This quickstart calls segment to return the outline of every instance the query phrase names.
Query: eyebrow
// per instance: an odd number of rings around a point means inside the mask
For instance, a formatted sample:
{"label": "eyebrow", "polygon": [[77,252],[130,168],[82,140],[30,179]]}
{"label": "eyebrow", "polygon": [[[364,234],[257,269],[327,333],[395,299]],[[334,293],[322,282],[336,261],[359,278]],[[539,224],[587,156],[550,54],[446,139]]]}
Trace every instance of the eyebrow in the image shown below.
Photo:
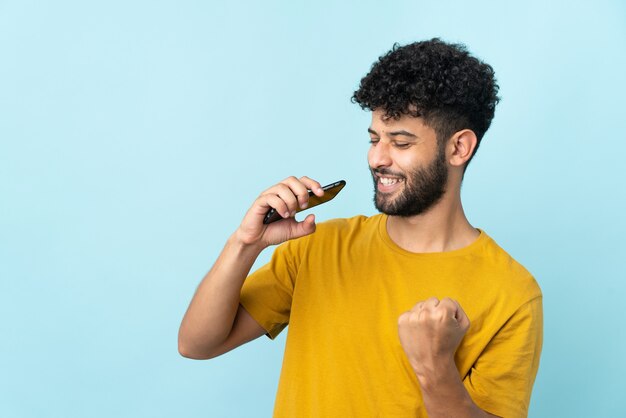
{"label": "eyebrow", "polygon": [[[418,136],[407,131],[403,130],[399,130],[397,131],[389,132],[388,135],[392,137],[403,136],[404,136],[417,139],[419,137]],[[379,136],[377,132],[370,128],[368,128],[368,133],[372,134]]]}
{"label": "eyebrow", "polygon": [[389,132],[389,136],[393,137],[400,136],[406,136],[410,138],[417,138],[417,136],[407,131],[403,130],[401,130],[397,131]]}

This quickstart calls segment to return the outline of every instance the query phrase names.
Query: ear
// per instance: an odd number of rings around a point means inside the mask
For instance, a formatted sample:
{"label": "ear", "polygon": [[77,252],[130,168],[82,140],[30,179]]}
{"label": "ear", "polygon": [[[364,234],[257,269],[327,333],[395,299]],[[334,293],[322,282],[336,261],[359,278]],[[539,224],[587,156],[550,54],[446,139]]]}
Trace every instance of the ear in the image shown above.
{"label": "ear", "polygon": [[449,142],[448,148],[450,151],[449,163],[453,166],[464,166],[472,156],[476,148],[478,140],[474,132],[468,129],[464,129],[455,133],[451,138]]}

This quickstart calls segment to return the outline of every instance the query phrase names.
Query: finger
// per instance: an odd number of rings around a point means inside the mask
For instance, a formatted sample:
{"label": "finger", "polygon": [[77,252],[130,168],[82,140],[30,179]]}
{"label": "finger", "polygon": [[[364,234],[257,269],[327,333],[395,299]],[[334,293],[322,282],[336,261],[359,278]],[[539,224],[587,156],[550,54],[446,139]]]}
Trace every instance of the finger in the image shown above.
{"label": "finger", "polygon": [[412,313],[414,311],[407,311],[403,313],[398,317],[398,326],[400,327],[407,326],[404,324],[408,324]]}
{"label": "finger", "polygon": [[268,194],[261,197],[265,202],[264,206],[268,206],[275,209],[283,218],[289,218],[291,215],[291,211],[288,206],[282,198],[276,194]]}
{"label": "finger", "polygon": [[443,297],[445,298],[442,298],[439,304],[441,308],[450,310],[454,312],[456,312],[458,308],[458,303],[454,300],[448,297]]}
{"label": "finger", "polygon": [[454,301],[454,304],[455,302],[457,308],[455,317],[459,325],[462,329],[468,329],[470,325],[470,321],[469,318],[461,306],[458,302]]}
{"label": "finger", "polygon": [[[298,208],[298,201],[296,196],[293,191],[287,184],[279,183],[268,190],[265,194],[267,196],[271,195],[275,195],[282,199],[287,207],[289,212],[289,216],[294,216]],[[280,212],[281,214],[284,212]]]}
{"label": "finger", "polygon": [[309,190],[307,185],[298,179],[292,176],[280,182],[289,188],[297,200],[297,205],[299,209],[304,209],[308,204],[309,194]]}
{"label": "finger", "polygon": [[460,307],[458,303],[454,300],[448,297],[442,298],[437,308],[442,311],[442,315],[446,318],[457,320],[457,316],[459,307]]}
{"label": "finger", "polygon": [[432,309],[436,308],[439,304],[440,302],[438,298],[434,297],[431,297],[429,298],[423,302],[423,309]]}
{"label": "finger", "polygon": [[312,233],[316,231],[315,217],[313,214],[309,214],[302,222],[298,222],[293,225],[292,234],[292,238],[298,238]]}
{"label": "finger", "polygon": [[324,192],[320,183],[306,176],[304,176],[300,178],[300,182],[301,182],[306,186],[308,190],[310,190],[317,196],[321,196],[325,193]]}
{"label": "finger", "polygon": [[451,320],[455,320],[462,329],[467,329],[469,326],[469,319],[463,310],[461,306],[456,300],[449,298],[443,298],[441,304],[439,305],[447,310],[446,316]]}
{"label": "finger", "polygon": [[419,302],[415,305],[413,307],[410,312],[419,312],[423,309],[424,305],[424,301],[420,301],[422,302]]}

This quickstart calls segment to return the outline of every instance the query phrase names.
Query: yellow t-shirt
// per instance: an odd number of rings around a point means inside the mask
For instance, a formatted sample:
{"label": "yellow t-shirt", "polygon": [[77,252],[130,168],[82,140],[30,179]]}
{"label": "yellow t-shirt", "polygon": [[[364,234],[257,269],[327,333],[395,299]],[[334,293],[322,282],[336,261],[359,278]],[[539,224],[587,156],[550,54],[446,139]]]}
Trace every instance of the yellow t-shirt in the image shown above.
{"label": "yellow t-shirt", "polygon": [[335,220],[319,224],[314,234],[282,244],[276,250],[271,261],[246,278],[241,295],[241,304],[274,338],[289,324],[283,364],[273,416],[280,418],[379,417],[427,417],[418,382],[401,346],[398,335],[398,317],[417,303],[430,297],[450,297],[458,301],[472,322],[455,356],[456,364],[464,384],[475,403],[487,412],[506,418],[526,417],[531,391],[538,367],[542,341],[542,308],[540,288],[530,274],[482,231],[476,241],[464,248],[449,252],[416,254],[403,250],[390,239],[386,230],[386,215]]}

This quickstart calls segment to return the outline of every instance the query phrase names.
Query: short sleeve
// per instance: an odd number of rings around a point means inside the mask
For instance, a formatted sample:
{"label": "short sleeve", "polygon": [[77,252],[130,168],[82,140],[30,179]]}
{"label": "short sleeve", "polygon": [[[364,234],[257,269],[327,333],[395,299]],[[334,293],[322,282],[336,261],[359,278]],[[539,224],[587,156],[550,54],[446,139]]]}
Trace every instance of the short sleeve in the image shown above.
{"label": "short sleeve", "polygon": [[267,331],[267,336],[273,340],[288,324],[290,315],[292,299],[299,260],[297,253],[297,240],[284,243],[276,249],[269,263],[263,266],[249,276],[245,281],[241,291],[240,303],[249,314]]}
{"label": "short sleeve", "polygon": [[492,414],[505,418],[520,418],[527,417],[532,387],[538,370],[543,336],[543,322],[542,299],[540,295],[521,306],[494,336],[478,359],[465,379],[464,384],[474,402],[482,409]]}

